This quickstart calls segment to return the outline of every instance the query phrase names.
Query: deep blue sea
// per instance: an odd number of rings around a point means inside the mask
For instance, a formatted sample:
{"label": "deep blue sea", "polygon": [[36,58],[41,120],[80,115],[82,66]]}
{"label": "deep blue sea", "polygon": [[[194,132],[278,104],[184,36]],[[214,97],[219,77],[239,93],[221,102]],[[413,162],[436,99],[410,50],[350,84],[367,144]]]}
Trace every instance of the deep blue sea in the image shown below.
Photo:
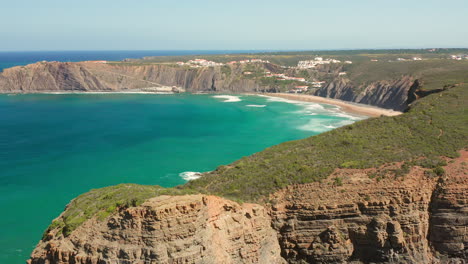
{"label": "deep blue sea", "polygon": [[[237,95],[223,96],[182,94],[168,95],[142,94],[48,94],[8,95],[0,95],[0,211],[2,215],[0,219],[0,264],[24,263],[51,220],[59,215],[69,201],[78,195],[91,189],[122,183],[136,183],[170,187],[185,183],[192,172],[205,172],[282,142],[308,137],[362,119],[342,112],[334,106],[290,101],[282,99],[258,96]],[[135,52],[120,54],[112,52],[91,56],[88,52],[54,53],[47,55],[48,60],[60,60],[59,57],[74,60],[116,59],[151,55]],[[19,54],[10,61],[33,62],[31,58],[46,59],[36,54]],[[4,65],[9,62],[0,61]]]}

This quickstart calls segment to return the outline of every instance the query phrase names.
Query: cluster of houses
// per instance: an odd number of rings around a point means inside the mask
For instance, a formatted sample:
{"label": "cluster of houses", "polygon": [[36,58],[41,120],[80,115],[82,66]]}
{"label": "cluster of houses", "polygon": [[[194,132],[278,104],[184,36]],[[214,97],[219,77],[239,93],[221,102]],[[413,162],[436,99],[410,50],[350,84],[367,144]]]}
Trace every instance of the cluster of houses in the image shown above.
{"label": "cluster of houses", "polygon": [[237,64],[254,63],[269,63],[269,61],[268,60],[256,59],[246,59],[248,60],[232,61],[228,62],[227,64],[231,65],[233,64]]}
{"label": "cluster of houses", "polygon": [[460,55],[451,55],[450,58],[454,60],[457,60],[468,59],[468,55],[467,54],[464,54]]}
{"label": "cluster of houses", "polygon": [[321,88],[325,83],[325,81],[315,81],[311,82],[305,82],[311,85],[309,86],[305,85],[300,85],[296,86],[288,91],[290,93],[304,93],[308,91],[310,86],[312,86],[314,88]]}
{"label": "cluster of houses", "polygon": [[[182,66],[186,65],[192,67],[197,68],[202,67],[206,67],[221,66],[225,65],[224,63],[220,63],[203,59],[193,59],[195,60],[190,60],[186,62],[176,62],[177,65]],[[246,59],[248,60],[232,61],[231,61],[226,64],[230,65],[235,64],[258,63],[269,63],[269,61],[268,60],[256,59]]]}
{"label": "cluster of houses", "polygon": [[[271,78],[275,78],[278,80],[288,80],[292,81],[301,82],[308,85],[298,85],[288,91],[291,93],[304,93],[308,91],[309,87],[316,88],[321,88],[325,83],[325,81],[306,81],[306,79],[301,77],[294,77],[288,76],[283,73],[272,73],[268,71],[264,71],[264,77]],[[177,65],[182,66],[186,65],[194,68],[203,67],[221,66],[226,64],[214,62],[204,59],[195,59],[184,62],[177,62]],[[297,68],[312,68],[319,64],[341,63],[341,61],[333,59],[324,59],[320,57],[316,57],[314,60],[308,61],[300,61]],[[232,61],[225,63],[228,65],[238,64],[255,63],[269,63],[269,60],[255,59],[246,59],[248,60]],[[250,75],[255,74],[250,71],[246,71],[242,73],[245,75]],[[344,71],[339,73],[340,76],[346,74]],[[344,63],[352,64],[352,61],[345,61]]]}
{"label": "cluster of houses", "polygon": [[279,80],[290,80],[302,82],[306,82],[305,78],[297,77],[291,77],[284,74],[272,74],[268,72],[267,71],[265,77],[274,77],[278,79]]}
{"label": "cluster of houses", "polygon": [[[286,74],[278,73],[279,74],[273,73],[273,74],[267,71],[266,70],[264,77],[276,78],[278,80],[290,80],[294,81],[301,82],[308,85],[298,85],[288,91],[290,93],[304,93],[308,91],[310,87],[315,88],[320,88],[324,86],[325,82],[326,81],[308,81],[304,78],[300,77],[293,77],[285,75]],[[347,73],[344,72],[340,72],[339,75],[343,75]],[[250,72],[244,72],[244,74],[253,74]]]}
{"label": "cluster of houses", "polygon": [[[341,61],[340,60],[332,59],[324,59],[321,57],[315,57],[314,60],[309,60],[299,61],[297,67],[297,68],[301,69],[305,69],[314,68],[318,65],[325,64],[337,63],[341,63]],[[352,64],[352,61],[344,61],[344,63],[348,64]]]}
{"label": "cluster of houses", "polygon": [[[104,60],[94,60],[92,61],[85,61],[83,62],[90,63],[98,63],[105,64],[108,62]],[[44,60],[43,62],[45,62]]]}
{"label": "cluster of houses", "polygon": [[212,61],[211,61],[204,59],[197,59],[193,60],[190,60],[185,63],[183,62],[177,62],[176,64],[180,66],[188,65],[188,66],[196,68],[201,67],[202,67],[221,66],[225,64],[221,63],[219,63]]}
{"label": "cluster of houses", "polygon": [[308,91],[309,86],[295,86],[295,87],[289,90],[288,92],[291,93],[304,93]]}
{"label": "cluster of houses", "polygon": [[411,59],[399,58],[397,58],[397,61],[406,61],[411,60],[416,61],[420,61],[423,59],[420,57],[412,57]]}

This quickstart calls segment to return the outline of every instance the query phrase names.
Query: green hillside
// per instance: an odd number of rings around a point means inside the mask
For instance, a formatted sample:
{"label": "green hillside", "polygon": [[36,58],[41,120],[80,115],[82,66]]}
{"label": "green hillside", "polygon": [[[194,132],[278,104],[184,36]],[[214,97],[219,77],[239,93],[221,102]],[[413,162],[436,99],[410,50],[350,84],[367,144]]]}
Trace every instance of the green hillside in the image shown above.
{"label": "green hillside", "polygon": [[342,167],[351,168],[366,168],[378,166],[384,163],[409,160],[419,157],[429,157],[442,156],[453,157],[457,156],[457,151],[467,146],[468,140],[468,114],[467,109],[468,95],[467,91],[468,85],[462,85],[444,92],[431,95],[415,102],[409,112],[399,116],[373,118],[365,120],[305,139],[283,143],[235,162],[227,166],[221,166],[215,171],[208,173],[202,178],[188,183],[186,188],[244,201],[252,201],[277,189],[291,184],[312,182],[325,178],[336,168]]}

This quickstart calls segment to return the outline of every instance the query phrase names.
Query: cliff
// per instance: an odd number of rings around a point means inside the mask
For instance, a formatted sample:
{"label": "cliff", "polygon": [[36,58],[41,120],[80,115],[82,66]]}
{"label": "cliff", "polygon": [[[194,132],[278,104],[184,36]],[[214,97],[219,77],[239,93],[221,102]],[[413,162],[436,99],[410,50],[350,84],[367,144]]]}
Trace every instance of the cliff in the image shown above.
{"label": "cliff", "polygon": [[228,67],[229,71],[223,73],[221,67],[199,68],[192,68],[163,65],[145,65],[107,64],[87,62],[70,63],[54,62],[39,62],[34,64],[6,69],[0,75],[0,92],[7,93],[24,93],[66,91],[70,92],[77,91],[120,91],[151,88],[159,86],[176,86],[185,88],[191,92],[214,92],[219,91],[236,93],[258,91],[260,86],[252,80],[242,78],[242,67]]}
{"label": "cliff", "polygon": [[[32,264],[53,263],[218,263],[386,263],[463,263],[467,256],[466,247],[468,243],[466,228],[468,221],[468,201],[466,195],[468,188],[467,168],[468,152],[463,150],[460,157],[449,161],[443,176],[434,177],[430,169],[414,166],[405,177],[394,177],[391,172],[401,167],[402,163],[385,165],[369,169],[338,169],[325,180],[319,183],[292,185],[270,195],[268,205],[245,203],[241,205],[225,199],[207,195],[163,196],[149,199],[140,206],[125,208],[101,221],[91,218],[66,237],[55,229],[50,230],[43,241],[39,243],[28,262]],[[379,177],[368,177],[377,173]]]}
{"label": "cliff", "polygon": [[57,235],[53,229],[48,235],[50,240],[41,242],[35,250],[29,263],[74,263],[78,264],[99,263],[286,263],[280,256],[280,250],[275,231],[271,228],[270,219],[265,208],[261,205],[251,204],[240,205],[234,202],[217,197],[200,195],[189,195],[185,196],[161,196],[149,199],[139,206],[123,210],[103,221],[99,221],[95,218],[88,221],[75,230],[70,236],[64,239],[62,235]]}
{"label": "cliff", "polygon": [[[181,67],[169,64],[127,64],[123,63],[109,64],[86,62],[71,63],[53,62],[40,62],[30,65],[6,69],[0,75],[0,93],[20,93],[53,92],[122,91],[148,89],[160,86],[175,86],[183,88],[190,92],[227,92],[231,93],[254,92],[273,92],[294,87],[294,83],[283,86],[262,83],[260,79],[250,77],[243,74],[246,69],[244,65],[233,65],[218,67],[195,68]],[[363,85],[354,85],[352,81],[338,76],[339,68],[324,66],[311,73],[321,78],[330,74],[335,77],[323,87],[314,92],[315,95],[372,105],[401,111],[406,109],[408,105],[408,99],[411,94],[411,88],[416,89],[417,83],[413,77],[407,76],[402,76],[391,81],[383,81],[373,82]],[[269,63],[254,64],[260,71],[283,72],[280,66]],[[287,69],[286,73],[294,73]]]}
{"label": "cliff", "polygon": [[412,76],[403,76],[397,80],[385,81],[380,81],[369,83],[371,84],[357,86],[353,84],[349,79],[339,78],[329,83],[316,91],[314,95],[333,98],[353,102],[377,106],[384,108],[392,109],[402,111],[406,109],[410,103],[408,99],[411,94],[419,87],[419,83]]}
{"label": "cliff", "polygon": [[[376,169],[338,169],[324,182],[292,186],[271,196],[274,202],[272,209],[273,225],[278,232],[283,255],[292,263],[302,261],[309,263],[340,263],[354,260],[366,263],[462,263],[468,257],[466,249],[468,242],[466,227],[468,223],[468,201],[466,195],[468,188],[467,168],[468,152],[464,151],[460,157],[445,167],[445,175],[441,177],[431,177],[427,169],[415,167],[403,178],[385,177],[376,180],[369,177],[377,172],[397,170],[399,165],[386,165]],[[343,179],[338,184],[336,179]]]}

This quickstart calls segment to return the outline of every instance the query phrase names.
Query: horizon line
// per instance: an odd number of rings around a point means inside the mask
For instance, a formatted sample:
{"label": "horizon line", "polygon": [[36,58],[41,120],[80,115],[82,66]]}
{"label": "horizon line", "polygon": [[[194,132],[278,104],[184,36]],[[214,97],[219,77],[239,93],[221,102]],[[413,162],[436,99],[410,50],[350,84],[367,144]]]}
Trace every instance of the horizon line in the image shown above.
{"label": "horizon line", "polygon": [[108,49],[110,50],[102,49],[85,49],[81,50],[77,49],[73,49],[43,50],[0,50],[1,53],[10,52],[75,52],[114,51],[116,52],[121,51],[139,51],[143,52],[152,51],[216,51],[234,51],[238,52],[247,51],[270,52],[288,52],[295,51],[299,52],[316,51],[347,51],[370,50],[414,50],[437,49],[468,49],[468,47],[428,47],[408,48],[402,47],[396,48],[353,48],[313,49]]}

